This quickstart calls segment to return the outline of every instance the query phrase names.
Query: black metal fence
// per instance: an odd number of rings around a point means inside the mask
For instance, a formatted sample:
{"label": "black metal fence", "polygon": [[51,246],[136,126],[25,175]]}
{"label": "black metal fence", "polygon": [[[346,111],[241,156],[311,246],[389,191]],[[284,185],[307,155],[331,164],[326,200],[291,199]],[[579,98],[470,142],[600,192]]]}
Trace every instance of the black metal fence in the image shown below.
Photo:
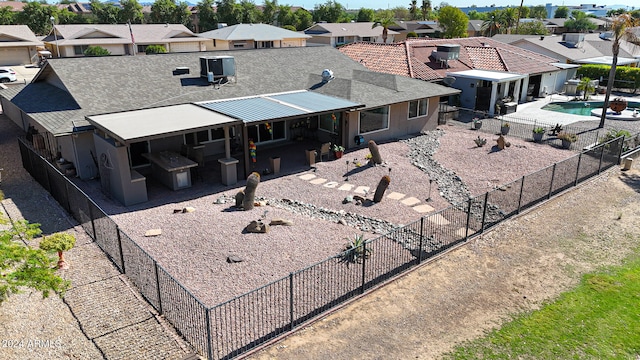
{"label": "black metal fence", "polygon": [[231,359],[287,332],[318,315],[459,244],[506,219],[582,182],[619,163],[624,138],[620,137],[591,148],[572,157],[460,204],[456,204],[371,240],[367,240],[357,248],[337,255],[245,294],[213,307],[207,307],[175,279],[132,239],[119,229],[117,224],[86,195],[44,158],[37,154],[28,142],[20,138],[19,144],[24,168],[74,217],[120,270],[128,276],[148,302],[171,323],[196,351],[210,359]]}

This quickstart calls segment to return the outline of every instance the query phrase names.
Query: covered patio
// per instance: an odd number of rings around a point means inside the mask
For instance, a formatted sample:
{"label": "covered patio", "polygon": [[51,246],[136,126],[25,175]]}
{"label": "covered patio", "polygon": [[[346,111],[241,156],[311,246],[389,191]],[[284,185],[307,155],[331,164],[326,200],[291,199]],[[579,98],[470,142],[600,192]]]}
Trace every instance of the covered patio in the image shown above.
{"label": "covered patio", "polygon": [[277,173],[282,165],[289,166],[294,163],[308,167],[317,157],[320,161],[320,144],[331,142],[337,144],[345,143],[343,127],[343,113],[364,106],[353,102],[307,91],[292,92],[233,99],[179,105],[100,115],[86,116],[87,121],[96,128],[93,137],[101,182],[102,190],[127,206],[149,201],[147,181],[152,180],[174,191],[190,188],[196,179],[231,187],[254,170],[264,174]]}

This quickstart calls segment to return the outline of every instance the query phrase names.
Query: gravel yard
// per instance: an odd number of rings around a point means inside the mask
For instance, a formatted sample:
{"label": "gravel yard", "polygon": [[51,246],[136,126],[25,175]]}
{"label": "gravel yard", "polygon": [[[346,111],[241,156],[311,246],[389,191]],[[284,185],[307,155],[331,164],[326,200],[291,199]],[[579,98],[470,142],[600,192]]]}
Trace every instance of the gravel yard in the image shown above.
{"label": "gravel yard", "polygon": [[[267,204],[250,211],[239,211],[234,208],[233,197],[243,186],[186,200],[172,201],[182,195],[167,190],[160,205],[126,212],[122,207],[99,200],[99,205],[111,212],[121,229],[158,261],[161,265],[205,304],[212,306],[239,295],[341,252],[347,239],[363,233],[368,240],[397,226],[417,220],[422,215],[413,208],[417,205],[428,205],[437,211],[472,195],[479,195],[498,186],[573,155],[570,151],[509,137],[512,146],[499,152],[492,148],[497,136],[488,136],[488,144],[480,149],[473,143],[478,133],[455,126],[444,126],[438,130],[417,137],[378,145],[385,164],[373,167],[368,165],[365,156],[370,152],[366,147],[346,153],[342,159],[316,163],[316,169],[278,177],[266,176],[257,187],[256,196]],[[372,199],[377,184],[383,175],[390,175],[391,183],[385,194],[397,193],[405,196],[397,200],[387,197],[380,203],[366,201],[361,205],[343,203],[344,197],[356,195],[355,188],[364,186],[370,189],[365,198]],[[295,226],[272,226],[268,234],[244,233],[243,229],[249,222],[262,218],[267,221],[280,218],[292,221]],[[147,229],[162,228],[162,236],[143,237]],[[244,260],[239,263],[227,263],[228,255],[236,255]],[[357,160],[363,166],[347,168],[346,160]],[[185,207],[196,208],[192,213],[173,213]],[[316,176],[308,181],[299,177],[308,174]],[[416,204],[402,202],[411,197],[415,198]],[[346,184],[354,185],[348,190],[339,190]],[[321,184],[313,184],[316,179],[327,179]],[[346,225],[338,223],[342,219]]]}

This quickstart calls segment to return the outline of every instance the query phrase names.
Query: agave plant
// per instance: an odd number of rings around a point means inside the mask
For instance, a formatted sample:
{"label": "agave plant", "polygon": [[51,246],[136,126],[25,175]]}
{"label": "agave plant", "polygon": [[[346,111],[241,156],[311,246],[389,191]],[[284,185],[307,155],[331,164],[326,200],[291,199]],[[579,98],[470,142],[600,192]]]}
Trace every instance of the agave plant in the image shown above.
{"label": "agave plant", "polygon": [[340,256],[340,262],[353,263],[362,263],[363,259],[368,259],[372,253],[371,249],[366,247],[366,241],[364,238],[364,234],[360,234],[351,239],[345,238],[350,241],[344,246],[343,252]]}

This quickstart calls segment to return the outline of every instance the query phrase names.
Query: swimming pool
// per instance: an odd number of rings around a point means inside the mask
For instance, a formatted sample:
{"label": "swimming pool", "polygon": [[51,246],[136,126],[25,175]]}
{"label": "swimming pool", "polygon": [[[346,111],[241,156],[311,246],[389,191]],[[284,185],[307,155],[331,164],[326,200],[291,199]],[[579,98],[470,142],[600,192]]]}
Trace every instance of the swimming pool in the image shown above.
{"label": "swimming pool", "polygon": [[[551,103],[544,106],[541,109],[558,112],[577,115],[588,116],[592,116],[591,111],[596,108],[602,108],[604,102],[601,101],[597,102],[588,102],[575,101],[571,102],[563,102]],[[640,102],[628,102],[627,109],[640,109]]]}

